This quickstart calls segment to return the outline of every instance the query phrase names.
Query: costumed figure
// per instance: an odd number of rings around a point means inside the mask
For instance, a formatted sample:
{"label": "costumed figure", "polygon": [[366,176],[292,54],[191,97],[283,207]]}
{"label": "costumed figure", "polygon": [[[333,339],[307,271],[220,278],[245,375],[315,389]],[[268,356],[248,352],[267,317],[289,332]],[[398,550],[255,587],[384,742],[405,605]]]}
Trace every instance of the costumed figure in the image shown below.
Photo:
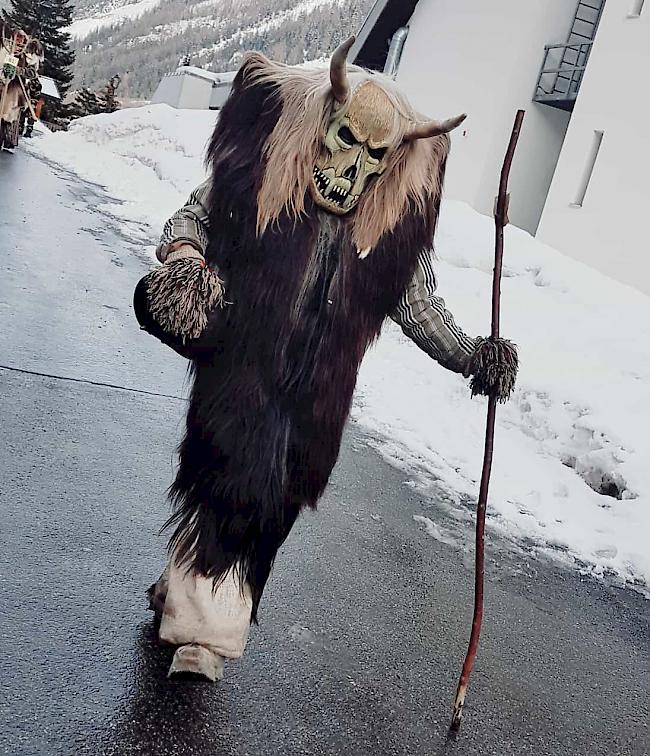
{"label": "costumed figure", "polygon": [[33,136],[33,129],[36,121],[40,116],[43,101],[42,96],[42,85],[38,73],[40,67],[44,59],[44,54],[42,45],[38,40],[32,39],[27,49],[25,75],[25,87],[29,100],[30,106],[23,111],[23,116],[25,125],[23,135],[29,138]]}
{"label": "costumed figure", "polygon": [[[502,399],[510,392],[516,370],[516,353],[510,345],[468,338],[436,295],[431,255],[450,140],[447,133],[465,118],[427,122],[413,110],[392,79],[346,64],[351,39],[335,52],[329,71],[295,68],[249,53],[234,82],[232,93],[221,112],[207,153],[212,176],[167,223],[157,255],[164,264],[137,285],[134,303],[140,325],[192,361],[193,383],[177,474],[171,489],[173,507],[169,565],[149,593],[152,607],[160,614],[160,639],[178,647],[169,673],[194,672],[214,680],[222,676],[224,659],[241,657],[275,558],[302,509],[316,507],[336,462],[361,359],[391,316],[416,343],[442,365],[466,376],[481,370],[485,381],[501,385]],[[476,359],[487,343],[492,359]]]}
{"label": "costumed figure", "polygon": [[12,149],[17,146],[20,134],[27,119],[33,128],[34,103],[40,95],[41,87],[37,72],[44,59],[42,44],[36,39],[31,37],[21,30],[15,29],[7,22],[0,23],[0,147]]}

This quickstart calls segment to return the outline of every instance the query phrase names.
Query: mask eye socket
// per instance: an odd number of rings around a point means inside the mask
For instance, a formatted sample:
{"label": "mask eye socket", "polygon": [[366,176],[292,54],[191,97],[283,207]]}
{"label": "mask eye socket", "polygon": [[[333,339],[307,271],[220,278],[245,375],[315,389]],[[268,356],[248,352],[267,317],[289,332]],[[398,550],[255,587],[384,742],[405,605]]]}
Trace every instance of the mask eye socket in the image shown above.
{"label": "mask eye socket", "polygon": [[343,127],[339,129],[337,136],[339,140],[346,146],[351,147],[358,143],[351,131],[348,127]]}
{"label": "mask eye socket", "polygon": [[388,148],[370,148],[369,146],[368,151],[369,156],[375,160],[382,160],[386,153]]}

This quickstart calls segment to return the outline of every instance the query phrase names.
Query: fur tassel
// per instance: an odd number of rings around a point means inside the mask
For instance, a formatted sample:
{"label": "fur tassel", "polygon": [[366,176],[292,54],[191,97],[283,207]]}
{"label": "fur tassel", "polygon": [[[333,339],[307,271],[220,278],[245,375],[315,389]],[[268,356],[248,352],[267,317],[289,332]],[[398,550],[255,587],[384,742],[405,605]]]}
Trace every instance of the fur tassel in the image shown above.
{"label": "fur tassel", "polygon": [[185,339],[198,339],[202,334],[207,324],[210,312],[223,303],[223,283],[216,274],[207,267],[203,261],[191,258],[185,258],[166,264],[150,273],[145,279],[150,314],[163,329],[174,336]]}
{"label": "fur tassel", "polygon": [[518,367],[518,357],[516,345],[506,339],[489,337],[477,339],[475,351],[470,359],[469,371],[472,376],[470,384],[472,396],[481,395],[490,396],[494,395],[499,402],[504,403],[509,399],[515,385]]}

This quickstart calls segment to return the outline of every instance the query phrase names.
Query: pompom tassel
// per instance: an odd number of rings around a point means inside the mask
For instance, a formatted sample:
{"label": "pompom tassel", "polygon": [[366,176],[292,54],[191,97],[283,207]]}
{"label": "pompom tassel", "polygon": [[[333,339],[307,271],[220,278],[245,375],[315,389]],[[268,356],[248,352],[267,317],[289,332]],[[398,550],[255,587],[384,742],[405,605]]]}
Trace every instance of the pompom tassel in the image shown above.
{"label": "pompom tassel", "polygon": [[500,403],[504,403],[509,399],[514,388],[518,369],[518,356],[515,344],[505,339],[488,337],[477,339],[477,345],[470,360],[469,371],[472,376],[470,383],[472,396],[481,395],[489,396],[494,395]]}
{"label": "pompom tassel", "polygon": [[184,258],[166,264],[150,273],[144,280],[146,288],[150,314],[163,329],[174,336],[185,339],[199,339],[206,327],[210,312],[223,303],[223,284],[216,274],[208,268],[202,260],[191,258]]}

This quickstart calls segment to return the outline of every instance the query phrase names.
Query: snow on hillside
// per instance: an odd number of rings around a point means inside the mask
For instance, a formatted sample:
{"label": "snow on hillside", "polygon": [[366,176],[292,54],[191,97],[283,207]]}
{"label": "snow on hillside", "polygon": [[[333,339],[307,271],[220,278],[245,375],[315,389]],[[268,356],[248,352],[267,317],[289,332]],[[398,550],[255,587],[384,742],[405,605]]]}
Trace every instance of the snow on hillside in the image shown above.
{"label": "snow on hillside", "polygon": [[110,0],[110,2],[104,2],[90,9],[90,13],[78,18],[67,28],[67,32],[74,38],[83,39],[93,32],[106,27],[120,25],[128,21],[133,21],[161,4],[163,0]]}
{"label": "snow on hillside", "polygon": [[[650,550],[646,547],[650,524],[650,442],[643,420],[650,402],[650,298],[616,282],[538,242],[522,230],[507,228],[503,297],[503,334],[518,342],[522,369],[513,400],[499,410],[488,526],[529,552],[543,553],[586,572],[634,584],[646,593],[650,582]],[[485,400],[470,399],[466,380],[437,366],[390,324],[362,366],[353,416],[372,432],[377,448],[394,463],[402,467],[421,492],[443,502],[458,523],[457,533],[446,532],[423,513],[414,524],[445,542],[467,542],[481,464],[485,419]],[[125,223],[128,234],[138,234],[151,251],[164,222],[203,177],[202,154],[216,115],[210,112],[177,111],[162,104],[74,121],[69,133],[43,134],[30,149],[104,187],[116,200],[103,208],[111,222]],[[493,254],[493,222],[462,203],[445,201],[437,241],[439,290],[461,325],[473,336],[489,331],[490,285]]]}
{"label": "snow on hillside", "polygon": [[[235,29],[213,45],[193,51],[194,57],[203,58],[209,52],[218,52],[225,49],[234,42],[245,51],[252,40],[279,29],[288,22],[297,20],[320,8],[328,7],[342,9],[348,4],[348,0],[303,0],[295,3],[293,7],[272,13],[271,15],[242,28]],[[218,0],[208,0],[193,7],[194,18],[180,19],[172,23],[156,26],[145,35],[129,40],[129,45],[162,41],[185,34],[190,30],[210,28],[221,31],[222,24],[219,18],[204,13],[209,7],[218,5]]]}
{"label": "snow on hillside", "polygon": [[[190,56],[192,65],[214,71],[224,71],[236,68],[244,52],[252,48],[289,64],[299,64],[326,56],[343,40],[359,30],[374,0],[166,0],[162,2],[143,0],[128,3],[123,0],[79,0],[72,30],[76,37],[75,88],[85,86],[95,90],[105,86],[107,79],[120,72],[131,97],[150,98],[163,75],[175,69],[181,57]],[[119,21],[128,17],[128,24]]]}

